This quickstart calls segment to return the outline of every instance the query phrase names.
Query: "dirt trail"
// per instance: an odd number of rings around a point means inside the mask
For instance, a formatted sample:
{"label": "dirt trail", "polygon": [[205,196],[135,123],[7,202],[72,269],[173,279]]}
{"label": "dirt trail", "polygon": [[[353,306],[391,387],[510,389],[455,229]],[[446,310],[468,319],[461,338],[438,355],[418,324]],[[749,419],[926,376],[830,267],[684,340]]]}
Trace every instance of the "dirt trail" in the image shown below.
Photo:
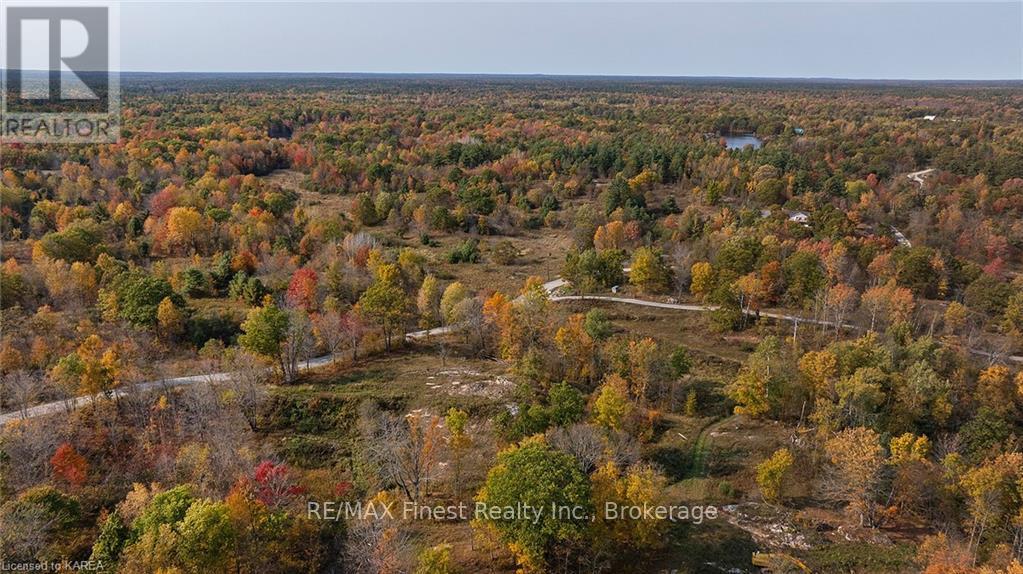
{"label": "dirt trail", "polygon": [[[712,311],[718,307],[709,305],[666,303],[621,297],[580,295],[556,296],[555,292],[568,283],[563,279],[559,278],[543,284],[543,287],[551,297],[551,301],[605,301],[656,308],[695,312]],[[57,401],[38,405],[25,409],[0,414],[0,426],[18,418],[30,418],[52,414],[76,408],[90,401],[105,397],[123,394],[123,389],[112,393],[78,397],[65,401]],[[222,380],[230,377],[232,373],[215,373],[208,375],[197,375],[139,383],[133,387],[137,390],[147,390],[158,387],[167,388],[192,384],[212,380]],[[432,329],[410,332],[405,335],[406,341],[416,341],[434,336],[456,332],[461,326],[454,325]],[[787,321],[834,326],[834,322],[818,321],[780,313],[761,311],[757,317]],[[1023,356],[1002,356],[977,349],[969,349],[970,353],[994,360],[999,359],[1017,363],[1023,363]],[[300,369],[314,368],[329,363],[331,359],[330,355],[304,360]],[[842,324],[845,329],[864,330],[858,326]]]}

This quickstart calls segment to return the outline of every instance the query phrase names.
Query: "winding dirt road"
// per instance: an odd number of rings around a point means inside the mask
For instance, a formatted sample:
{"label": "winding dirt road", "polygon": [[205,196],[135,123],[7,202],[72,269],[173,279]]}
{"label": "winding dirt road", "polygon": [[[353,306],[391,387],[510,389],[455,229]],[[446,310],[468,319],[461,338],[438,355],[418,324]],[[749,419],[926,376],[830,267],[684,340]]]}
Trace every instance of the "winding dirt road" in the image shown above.
{"label": "winding dirt road", "polygon": [[[96,400],[124,396],[129,392],[140,392],[184,386],[203,382],[210,383],[226,381],[233,375],[230,371],[200,375],[194,375],[142,382],[133,385],[128,389],[121,389],[110,392],[76,397],[65,401],[54,401],[0,414],[0,426],[17,419],[38,417],[69,411]],[[555,295],[559,289],[569,283],[565,279],[559,278],[545,283],[543,287],[553,302],[568,301],[599,301],[690,312],[707,312],[716,310],[719,306],[696,304],[667,303],[633,298],[597,295]],[[835,323],[773,312],[761,311],[757,317],[806,324],[814,324],[834,327]],[[407,341],[423,340],[433,336],[453,333],[459,329],[457,325],[410,332],[404,336]],[[300,361],[299,371],[318,368],[331,363],[332,356],[327,355]],[[990,359],[1000,358],[1017,363],[1023,363],[1023,356],[1002,356],[977,349],[969,349],[972,354]],[[842,324],[843,329],[863,330],[860,326]]]}

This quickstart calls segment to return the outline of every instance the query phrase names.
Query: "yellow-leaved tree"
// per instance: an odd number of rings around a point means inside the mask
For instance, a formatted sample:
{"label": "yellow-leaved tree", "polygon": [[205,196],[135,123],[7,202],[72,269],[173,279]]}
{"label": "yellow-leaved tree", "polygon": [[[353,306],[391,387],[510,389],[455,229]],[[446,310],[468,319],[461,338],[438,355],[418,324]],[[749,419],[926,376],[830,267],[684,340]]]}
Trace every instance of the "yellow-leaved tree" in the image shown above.
{"label": "yellow-leaved tree", "polygon": [[629,385],[620,375],[612,374],[607,377],[597,393],[593,408],[594,415],[596,423],[608,430],[615,431],[622,430],[626,422],[634,411],[634,407],[629,397]]}
{"label": "yellow-leaved tree", "polygon": [[760,463],[756,468],[756,481],[765,500],[774,503],[780,501],[785,479],[794,461],[792,454],[787,448],[781,448],[774,452],[772,456]]}

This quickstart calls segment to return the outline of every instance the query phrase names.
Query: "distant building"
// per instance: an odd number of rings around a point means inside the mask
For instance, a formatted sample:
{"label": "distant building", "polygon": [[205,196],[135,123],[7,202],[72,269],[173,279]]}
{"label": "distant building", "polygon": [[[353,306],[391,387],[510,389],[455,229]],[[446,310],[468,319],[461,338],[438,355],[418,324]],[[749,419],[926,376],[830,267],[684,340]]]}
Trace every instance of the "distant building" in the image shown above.
{"label": "distant building", "polygon": [[937,116],[935,115],[924,115],[923,118],[924,120],[929,121],[933,121],[935,120]]}
{"label": "distant building", "polygon": [[891,226],[891,230],[896,241],[898,245],[906,247],[912,247],[911,243],[905,235],[899,230],[893,226]]}
{"label": "distant building", "polygon": [[790,213],[789,214],[788,221],[799,223],[805,225],[809,223],[810,216],[806,212],[800,211],[795,211]]}
{"label": "distant building", "polygon": [[804,135],[805,131],[804,129],[800,127],[795,127],[797,128],[793,128],[793,132],[797,135]]}

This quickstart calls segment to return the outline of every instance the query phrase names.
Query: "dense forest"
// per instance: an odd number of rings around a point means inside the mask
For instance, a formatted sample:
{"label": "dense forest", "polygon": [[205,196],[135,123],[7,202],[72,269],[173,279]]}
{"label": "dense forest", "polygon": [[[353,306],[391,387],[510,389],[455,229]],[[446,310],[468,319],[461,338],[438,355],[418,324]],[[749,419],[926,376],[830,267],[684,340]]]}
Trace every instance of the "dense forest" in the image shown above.
{"label": "dense forest", "polygon": [[[0,320],[0,562],[20,564],[78,561],[117,573],[411,572],[835,572],[1022,573],[1023,539],[1023,95],[1016,84],[737,81],[569,78],[137,74],[124,78],[121,140],[114,145],[4,145],[0,151]],[[473,511],[520,505],[584,509],[579,515],[504,516]],[[615,506],[684,508],[686,519],[611,517]],[[468,505],[469,516],[425,517],[407,510]],[[360,516],[325,516],[327,502],[362,506]]]}

